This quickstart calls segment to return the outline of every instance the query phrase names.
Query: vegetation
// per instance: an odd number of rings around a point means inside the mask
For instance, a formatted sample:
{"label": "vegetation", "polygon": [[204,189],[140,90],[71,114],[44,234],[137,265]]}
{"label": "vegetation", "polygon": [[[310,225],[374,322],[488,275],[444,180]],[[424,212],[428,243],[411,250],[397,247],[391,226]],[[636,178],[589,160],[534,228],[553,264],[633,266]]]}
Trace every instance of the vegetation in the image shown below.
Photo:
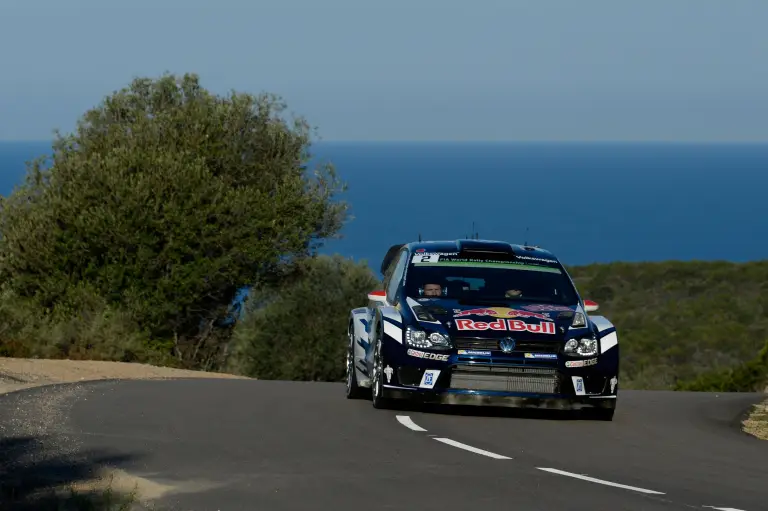
{"label": "vegetation", "polygon": [[334,257],[318,257],[303,264],[290,281],[276,287],[260,289],[251,296],[244,319],[235,329],[229,371],[265,379],[343,381],[345,373],[344,357],[347,339],[346,335],[349,310],[367,303],[366,293],[381,284],[365,263],[356,264],[339,256]]}
{"label": "vegetation", "polygon": [[[739,368],[754,358],[768,340],[768,261],[743,263],[715,262],[685,262],[671,261],[655,263],[625,263],[597,264],[569,269],[582,294],[600,304],[600,313],[609,318],[619,329],[623,388],[718,390],[708,383],[727,376],[729,370]],[[732,389],[751,390],[758,384],[741,378]],[[763,370],[762,382],[768,382],[768,374]]]}
{"label": "vegetation", "polygon": [[[348,309],[366,304],[365,293],[380,284],[366,264],[316,254],[325,239],[336,236],[346,218],[346,204],[334,197],[344,189],[330,164],[309,168],[310,129],[303,119],[284,120],[285,105],[275,96],[234,93],[222,98],[203,89],[195,75],[165,76],[155,80],[140,77],[83,115],[74,134],[55,138],[53,159],[31,162],[25,182],[0,204],[0,356],[11,356],[133,361],[205,370],[225,370],[260,378],[342,380]],[[584,296],[600,303],[601,310],[620,330],[623,388],[712,390],[753,390],[766,381],[765,345],[768,338],[768,261],[739,264],[714,262],[612,263],[569,268]],[[227,323],[233,298],[244,287],[252,288],[243,320]]]}
{"label": "vegetation", "polygon": [[[24,184],[0,204],[0,278],[7,307],[3,323],[19,327],[22,334],[3,341],[3,352],[15,355],[43,351],[52,356],[109,358],[127,361],[160,361],[190,368],[214,369],[222,364],[232,328],[217,328],[238,290],[247,285],[268,285],[291,273],[295,263],[314,254],[324,239],[335,236],[346,216],[346,203],[331,200],[343,188],[330,164],[309,170],[309,128],[301,117],[290,122],[280,117],[286,107],[275,96],[232,93],[227,97],[217,97],[201,87],[196,75],[164,76],[156,80],[140,78],[84,114],[73,135],[57,135],[50,169],[44,160],[33,161]],[[50,343],[40,348],[37,334]],[[28,326],[39,321],[45,329]]]}
{"label": "vegetation", "polygon": [[692,391],[709,391],[726,392],[763,391],[768,385],[768,341],[763,348],[754,359],[733,368],[708,372],[700,375],[691,381],[678,383],[675,390]]}

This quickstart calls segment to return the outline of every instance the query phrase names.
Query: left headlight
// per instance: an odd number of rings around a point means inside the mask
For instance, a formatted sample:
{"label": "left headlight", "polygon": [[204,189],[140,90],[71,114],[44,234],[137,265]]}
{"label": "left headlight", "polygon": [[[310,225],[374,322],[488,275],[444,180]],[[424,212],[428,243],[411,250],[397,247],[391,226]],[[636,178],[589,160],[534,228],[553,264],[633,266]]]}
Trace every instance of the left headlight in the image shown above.
{"label": "left headlight", "polygon": [[580,356],[592,356],[598,354],[598,340],[593,337],[586,337],[578,339],[572,339],[566,342],[564,350],[565,353]]}
{"label": "left headlight", "polygon": [[446,336],[437,332],[433,332],[429,333],[409,326],[406,330],[405,337],[406,343],[410,346],[420,348],[430,348],[441,349],[450,348],[451,344],[449,338]]}

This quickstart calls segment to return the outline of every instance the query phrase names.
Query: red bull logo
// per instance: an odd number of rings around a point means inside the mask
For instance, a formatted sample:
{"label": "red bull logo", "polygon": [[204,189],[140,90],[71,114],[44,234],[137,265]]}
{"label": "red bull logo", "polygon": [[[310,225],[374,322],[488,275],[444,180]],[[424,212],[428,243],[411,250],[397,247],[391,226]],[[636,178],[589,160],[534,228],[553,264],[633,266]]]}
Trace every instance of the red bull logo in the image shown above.
{"label": "red bull logo", "polygon": [[533,318],[548,321],[553,321],[548,314],[530,311],[507,308],[499,307],[492,307],[488,308],[481,308],[460,310],[458,309],[454,310],[454,317],[460,317],[473,315],[482,316],[492,316],[502,318]]}
{"label": "red bull logo", "polygon": [[526,331],[532,333],[552,335],[556,333],[555,328],[555,324],[551,322],[545,322],[537,324],[529,324],[521,320],[509,319],[500,319],[489,322],[484,322],[467,319],[456,319],[456,325],[457,329],[463,331],[469,330],[478,331],[490,330],[503,331],[518,331],[516,332]]}

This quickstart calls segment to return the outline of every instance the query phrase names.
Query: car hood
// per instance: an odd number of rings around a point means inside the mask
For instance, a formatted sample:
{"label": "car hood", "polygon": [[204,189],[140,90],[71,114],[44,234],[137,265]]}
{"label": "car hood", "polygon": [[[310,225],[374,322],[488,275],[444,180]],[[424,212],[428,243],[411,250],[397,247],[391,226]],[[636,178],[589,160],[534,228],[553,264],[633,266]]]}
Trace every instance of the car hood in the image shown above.
{"label": "car hood", "polygon": [[431,323],[439,322],[451,336],[482,337],[503,337],[517,335],[556,339],[562,339],[572,322],[574,313],[583,311],[579,303],[568,306],[548,304],[539,302],[511,300],[495,302],[491,305],[447,298],[409,298],[407,302],[417,320],[426,327]]}

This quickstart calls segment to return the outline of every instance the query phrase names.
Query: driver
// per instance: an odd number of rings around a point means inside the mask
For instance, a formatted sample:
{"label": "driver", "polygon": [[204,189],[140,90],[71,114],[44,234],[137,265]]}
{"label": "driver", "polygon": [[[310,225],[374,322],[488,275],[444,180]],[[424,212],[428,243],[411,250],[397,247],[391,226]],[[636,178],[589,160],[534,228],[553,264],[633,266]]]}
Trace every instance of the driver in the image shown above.
{"label": "driver", "polygon": [[442,292],[442,287],[440,284],[432,283],[428,283],[424,285],[424,296],[441,296]]}

